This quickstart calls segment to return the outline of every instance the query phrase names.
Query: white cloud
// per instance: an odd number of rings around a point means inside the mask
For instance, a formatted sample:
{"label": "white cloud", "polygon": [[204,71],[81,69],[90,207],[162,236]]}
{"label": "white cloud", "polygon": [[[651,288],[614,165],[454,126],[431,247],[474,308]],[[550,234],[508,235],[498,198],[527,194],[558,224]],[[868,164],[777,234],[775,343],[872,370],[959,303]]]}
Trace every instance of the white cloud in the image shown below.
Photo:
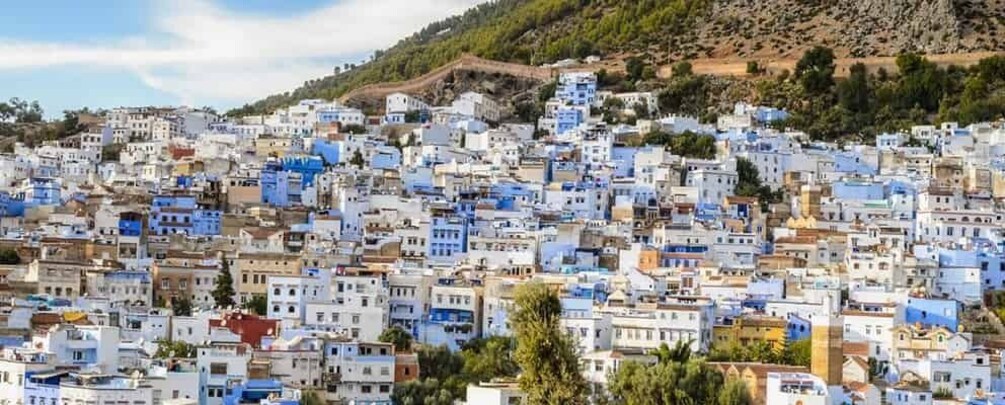
{"label": "white cloud", "polygon": [[0,40],[0,70],[71,65],[125,69],[137,75],[148,86],[177,96],[180,102],[195,105],[216,102],[235,104],[294,87],[304,81],[330,73],[332,67],[347,62],[360,62],[350,58],[392,45],[398,40],[431,22],[460,12],[485,0],[343,0],[329,6],[291,17],[273,17],[242,14],[220,7],[208,0],[163,0],[156,5],[149,35],[122,39],[116,43],[101,45],[78,43],[33,42]]}

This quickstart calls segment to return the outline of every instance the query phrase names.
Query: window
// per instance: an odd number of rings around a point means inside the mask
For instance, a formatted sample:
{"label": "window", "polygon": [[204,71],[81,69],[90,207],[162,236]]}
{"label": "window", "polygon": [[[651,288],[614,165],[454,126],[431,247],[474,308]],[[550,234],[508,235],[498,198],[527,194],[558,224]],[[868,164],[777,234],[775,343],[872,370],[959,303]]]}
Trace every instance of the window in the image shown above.
{"label": "window", "polygon": [[227,375],[227,363],[210,363],[210,375]]}

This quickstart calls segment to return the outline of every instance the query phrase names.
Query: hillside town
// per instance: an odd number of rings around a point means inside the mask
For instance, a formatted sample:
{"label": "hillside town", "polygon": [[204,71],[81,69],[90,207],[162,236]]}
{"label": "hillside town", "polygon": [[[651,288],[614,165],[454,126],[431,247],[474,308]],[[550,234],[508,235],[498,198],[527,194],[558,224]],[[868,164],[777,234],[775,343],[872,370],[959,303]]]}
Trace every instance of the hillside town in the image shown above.
{"label": "hillside town", "polygon": [[[787,111],[742,103],[710,123],[691,116],[662,114],[653,93],[601,91],[594,73],[563,73],[537,123],[517,122],[492,95],[466,91],[448,104],[433,106],[416,95],[393,93],[377,115],[329,100],[304,100],[266,115],[231,117],[188,107],[124,107],[89,116],[80,134],[31,146],[19,142],[0,158],[0,383],[2,404],[298,404],[309,394],[325,403],[393,404],[396,390],[429,374],[419,348],[437,347],[457,353],[487,339],[512,337],[516,291],[524,284],[543,284],[560,296],[562,330],[574,343],[580,371],[594,400],[603,396],[626,363],[655,364],[665,348],[685,348],[725,380],[740,379],[754,404],[1005,404],[1005,226],[1005,160],[1005,128],[1000,123],[919,125],[863,143],[824,143],[781,126]],[[516,404],[528,395],[510,377],[466,382],[458,404]]]}

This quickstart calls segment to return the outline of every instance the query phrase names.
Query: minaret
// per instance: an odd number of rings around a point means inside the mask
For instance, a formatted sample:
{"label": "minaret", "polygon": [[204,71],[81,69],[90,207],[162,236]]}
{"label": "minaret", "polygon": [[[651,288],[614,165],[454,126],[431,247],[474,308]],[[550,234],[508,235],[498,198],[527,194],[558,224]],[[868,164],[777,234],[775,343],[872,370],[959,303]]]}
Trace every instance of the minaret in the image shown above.
{"label": "minaret", "polygon": [[842,384],[843,351],[843,318],[838,315],[815,315],[812,320],[811,341],[811,372],[825,381],[829,387]]}

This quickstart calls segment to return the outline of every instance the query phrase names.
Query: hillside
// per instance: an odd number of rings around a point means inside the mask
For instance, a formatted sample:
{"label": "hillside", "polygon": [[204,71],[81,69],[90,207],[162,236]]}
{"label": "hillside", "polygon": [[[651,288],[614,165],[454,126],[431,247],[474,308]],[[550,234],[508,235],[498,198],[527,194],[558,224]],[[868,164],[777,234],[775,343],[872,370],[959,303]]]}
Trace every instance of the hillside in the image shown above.
{"label": "hillside", "polygon": [[1005,0],[498,0],[473,8],[462,15],[433,23],[384,51],[376,51],[371,61],[358,67],[336,67],[333,75],[307,82],[291,92],[274,95],[230,112],[239,115],[268,111],[303,98],[335,98],[366,84],[407,80],[439,68],[467,54],[494,60],[535,65],[596,54],[616,58],[632,55],[647,55],[655,64],[666,65],[685,59],[792,59],[814,45],[828,45],[838,57],[890,56],[907,51],[944,54],[1005,50],[1005,42],[997,37],[1005,31]]}

